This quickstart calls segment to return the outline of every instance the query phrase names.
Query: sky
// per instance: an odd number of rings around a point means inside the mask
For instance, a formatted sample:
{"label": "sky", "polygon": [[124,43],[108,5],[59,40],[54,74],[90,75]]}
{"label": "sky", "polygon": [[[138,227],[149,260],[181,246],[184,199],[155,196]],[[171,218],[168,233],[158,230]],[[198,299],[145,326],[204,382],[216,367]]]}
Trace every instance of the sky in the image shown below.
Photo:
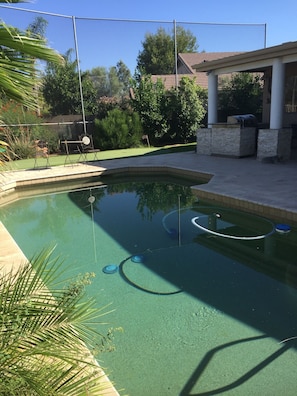
{"label": "sky", "polygon": [[[197,39],[198,51],[214,52],[235,51],[249,51],[281,44],[290,41],[297,41],[296,17],[297,13],[297,0],[274,1],[262,0],[250,0],[242,3],[237,0],[212,0],[204,1],[184,0],[180,1],[172,0],[151,0],[143,2],[136,0],[115,1],[89,0],[34,0],[29,2],[9,5],[10,8],[5,8],[4,4],[0,4],[0,19],[6,23],[25,30],[36,17],[40,16],[48,21],[46,36],[49,46],[63,54],[71,48],[75,50],[74,29],[75,26],[80,66],[82,70],[88,70],[101,66],[108,68],[114,66],[121,60],[128,66],[133,75],[135,69],[138,55],[142,48],[142,43],[147,33],[156,33],[157,29],[162,27],[169,33],[173,32],[174,21],[185,29],[190,30]],[[56,15],[48,15],[43,13],[51,13]]]}

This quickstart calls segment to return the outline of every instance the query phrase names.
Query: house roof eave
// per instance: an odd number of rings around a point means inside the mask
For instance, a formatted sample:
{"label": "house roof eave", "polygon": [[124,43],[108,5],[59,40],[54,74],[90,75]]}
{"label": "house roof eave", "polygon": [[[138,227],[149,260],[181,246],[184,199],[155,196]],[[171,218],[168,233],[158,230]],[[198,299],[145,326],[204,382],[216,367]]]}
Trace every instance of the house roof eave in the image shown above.
{"label": "house roof eave", "polygon": [[287,63],[297,61],[297,41],[294,42],[290,42],[275,46],[253,51],[243,53],[224,58],[193,65],[192,68],[196,70],[196,72],[210,72],[215,70],[221,73],[227,72],[255,70],[259,71],[263,71],[272,65],[274,59],[282,56],[284,63]]}

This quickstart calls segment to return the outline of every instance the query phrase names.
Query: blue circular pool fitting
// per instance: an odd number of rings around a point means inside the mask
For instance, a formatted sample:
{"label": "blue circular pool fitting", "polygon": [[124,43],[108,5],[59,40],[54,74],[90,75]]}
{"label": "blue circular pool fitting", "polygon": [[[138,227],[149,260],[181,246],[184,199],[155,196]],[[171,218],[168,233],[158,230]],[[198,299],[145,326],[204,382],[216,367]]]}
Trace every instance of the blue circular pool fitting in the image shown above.
{"label": "blue circular pool fitting", "polygon": [[131,257],[131,261],[135,263],[143,263],[144,261],[144,255],[134,255]]}
{"label": "blue circular pool fitting", "polygon": [[109,264],[111,265],[108,265],[103,268],[103,272],[106,274],[113,274],[117,272],[118,270],[118,266],[114,264]]}
{"label": "blue circular pool fitting", "polygon": [[275,229],[278,233],[289,233],[291,231],[291,227],[289,225],[285,224],[276,224]]}

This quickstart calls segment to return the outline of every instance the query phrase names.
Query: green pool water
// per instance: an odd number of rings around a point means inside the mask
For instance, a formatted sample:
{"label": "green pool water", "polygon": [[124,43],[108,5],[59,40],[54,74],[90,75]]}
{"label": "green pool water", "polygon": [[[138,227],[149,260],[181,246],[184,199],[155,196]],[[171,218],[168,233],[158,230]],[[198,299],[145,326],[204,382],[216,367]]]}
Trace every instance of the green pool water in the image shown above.
{"label": "green pool water", "polygon": [[[296,344],[293,340],[285,342],[281,341],[297,335],[296,248],[297,238],[296,227],[287,234],[274,233],[274,221],[200,201],[192,192],[188,184],[178,180],[174,181],[143,179],[143,181],[106,181],[106,185],[23,199],[0,209],[0,219],[26,255],[30,257],[43,248],[56,244],[55,254],[63,256],[69,276],[94,271],[96,276],[87,293],[96,297],[100,307],[110,303],[113,310],[105,319],[109,321],[108,327],[114,329],[112,342],[98,358],[121,395],[140,396],[193,395],[295,395],[297,390],[296,361]],[[118,272],[106,275],[103,270],[106,265],[116,265]],[[191,222],[194,217],[202,228],[197,227]],[[140,262],[133,262],[134,256],[140,257]]]}

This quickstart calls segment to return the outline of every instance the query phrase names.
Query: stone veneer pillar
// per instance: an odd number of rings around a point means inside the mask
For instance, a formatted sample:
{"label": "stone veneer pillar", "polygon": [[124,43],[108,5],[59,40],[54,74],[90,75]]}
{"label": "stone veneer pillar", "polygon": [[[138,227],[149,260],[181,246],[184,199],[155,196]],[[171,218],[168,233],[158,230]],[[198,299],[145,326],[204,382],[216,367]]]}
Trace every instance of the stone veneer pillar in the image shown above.
{"label": "stone veneer pillar", "polygon": [[258,135],[257,159],[262,160],[266,159],[270,159],[274,161],[286,161],[290,159],[291,151],[291,144],[292,130],[289,128],[285,129],[260,129]]}
{"label": "stone veneer pillar", "polygon": [[212,140],[212,128],[201,128],[196,131],[197,140],[196,152],[197,154],[206,155],[211,155],[212,153],[212,146],[211,148]]}

